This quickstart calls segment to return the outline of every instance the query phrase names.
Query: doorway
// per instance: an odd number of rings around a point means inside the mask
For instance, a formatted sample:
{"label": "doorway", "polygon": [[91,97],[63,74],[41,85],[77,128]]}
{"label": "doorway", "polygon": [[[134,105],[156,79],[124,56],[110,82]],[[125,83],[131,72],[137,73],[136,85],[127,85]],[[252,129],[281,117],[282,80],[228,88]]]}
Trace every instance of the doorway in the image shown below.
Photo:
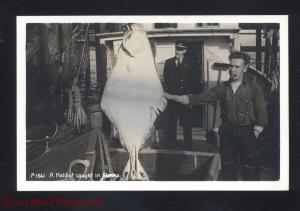
{"label": "doorway", "polygon": [[[205,91],[204,71],[203,62],[203,41],[189,41],[187,40],[188,51],[187,51],[185,56],[186,56],[192,59],[196,64],[196,68],[198,82],[197,89],[197,93],[201,93],[201,92]],[[193,117],[192,121],[192,125],[193,129],[192,130],[193,140],[198,140],[202,139],[203,133],[206,129],[206,118],[205,105],[200,105],[198,106],[194,106],[192,109]],[[183,139],[183,131],[182,126],[180,123],[178,126],[177,135],[177,139]]]}
{"label": "doorway", "polygon": [[[185,37],[181,38],[163,38],[152,40],[155,44],[155,58],[157,69],[158,75],[162,81],[162,85],[164,83],[162,75],[163,75],[163,70],[165,65],[165,61],[170,58],[174,57],[175,53],[175,40],[186,40],[188,47],[188,51],[186,52],[186,56],[192,59],[196,63],[198,84],[197,89],[197,93],[200,93],[205,90],[206,84],[204,81],[203,52],[203,40],[193,40],[190,38]],[[203,139],[203,135],[205,135],[207,126],[207,119],[206,108],[205,104],[200,106],[195,106],[193,109],[193,120],[192,124],[193,128],[193,139],[198,140]],[[162,125],[167,124],[168,119],[167,118],[168,114],[164,114],[159,117],[157,130]],[[183,138],[183,131],[181,123],[178,123],[177,134],[177,139],[182,140]]]}

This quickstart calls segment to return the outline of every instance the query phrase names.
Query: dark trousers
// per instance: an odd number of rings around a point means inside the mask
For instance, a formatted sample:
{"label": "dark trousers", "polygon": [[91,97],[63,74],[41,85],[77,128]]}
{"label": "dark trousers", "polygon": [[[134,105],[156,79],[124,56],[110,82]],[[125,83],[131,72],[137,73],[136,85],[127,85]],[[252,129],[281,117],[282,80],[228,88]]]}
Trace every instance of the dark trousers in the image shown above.
{"label": "dark trousers", "polygon": [[228,123],[223,123],[220,128],[219,132],[220,138],[220,150],[222,166],[222,179],[226,181],[232,181],[237,180],[237,172],[238,168],[240,169],[242,174],[243,180],[248,181],[255,181],[259,180],[258,152],[257,149],[257,141],[253,131],[253,125],[244,125],[240,126]]}
{"label": "dark trousers", "polygon": [[183,128],[184,139],[184,143],[187,147],[188,146],[192,144],[192,113],[190,107],[173,101],[168,101],[168,108],[167,106],[168,112],[168,117],[169,115],[168,122],[168,141],[171,145],[175,145],[176,143],[177,132],[177,128],[178,118],[182,124]]}

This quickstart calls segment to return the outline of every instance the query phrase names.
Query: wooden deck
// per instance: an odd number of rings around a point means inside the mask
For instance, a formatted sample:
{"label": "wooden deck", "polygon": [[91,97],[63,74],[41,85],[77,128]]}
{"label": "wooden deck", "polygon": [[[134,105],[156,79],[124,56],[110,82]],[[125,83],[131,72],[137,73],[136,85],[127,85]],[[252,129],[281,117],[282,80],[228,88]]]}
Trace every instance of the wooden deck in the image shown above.
{"label": "wooden deck", "polygon": [[[125,165],[128,160],[128,153],[122,148],[109,148],[109,155],[111,159],[112,169],[108,170],[104,164],[103,155],[107,156],[100,151],[98,139],[102,138],[104,142],[110,142],[103,136],[99,135],[99,131],[95,130],[91,130],[83,134],[72,139],[53,150],[27,162],[27,180],[36,181],[63,180],[69,180],[62,175],[71,174],[70,163],[78,160],[82,163],[86,162],[88,167],[84,170],[79,168],[73,170],[76,172],[95,175],[110,172],[121,175]],[[219,175],[220,163],[219,154],[215,153],[175,150],[153,149],[146,148],[139,153],[139,158],[142,164],[149,176],[150,180],[163,181],[194,181],[217,180]],[[100,180],[93,177],[85,180]]]}

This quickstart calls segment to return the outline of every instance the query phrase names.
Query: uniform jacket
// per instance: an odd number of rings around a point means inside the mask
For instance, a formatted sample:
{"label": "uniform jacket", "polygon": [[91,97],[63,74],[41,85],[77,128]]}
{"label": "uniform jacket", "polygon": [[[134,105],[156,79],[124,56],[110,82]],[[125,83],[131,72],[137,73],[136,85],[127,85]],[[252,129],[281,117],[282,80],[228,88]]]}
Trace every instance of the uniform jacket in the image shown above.
{"label": "uniform jacket", "polygon": [[189,94],[193,94],[197,93],[198,87],[200,83],[200,75],[196,70],[196,66],[194,62],[190,59],[185,56],[184,57],[181,63],[182,64],[180,64],[176,66],[175,59],[175,57],[166,60],[164,68],[163,75],[164,87],[165,91],[171,94],[180,95]]}
{"label": "uniform jacket", "polygon": [[224,82],[214,87],[208,91],[195,95],[189,95],[190,104],[194,105],[206,103],[214,103],[218,100],[220,101],[221,115],[222,120],[226,122],[242,125],[248,125],[252,124],[257,126],[264,127],[267,125],[268,121],[265,98],[262,89],[258,83],[249,79],[244,79],[243,81],[234,94],[229,81]]}

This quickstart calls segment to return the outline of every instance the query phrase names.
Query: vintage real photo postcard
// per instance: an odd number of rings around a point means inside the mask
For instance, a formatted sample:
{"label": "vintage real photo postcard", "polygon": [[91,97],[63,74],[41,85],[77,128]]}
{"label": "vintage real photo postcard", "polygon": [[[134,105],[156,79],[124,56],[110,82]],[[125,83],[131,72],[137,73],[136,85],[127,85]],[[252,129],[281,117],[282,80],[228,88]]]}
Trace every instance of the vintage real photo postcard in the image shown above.
{"label": "vintage real photo postcard", "polygon": [[19,191],[100,190],[289,190],[289,182],[288,55],[288,16],[282,16],[24,16],[17,18],[17,187]]}

